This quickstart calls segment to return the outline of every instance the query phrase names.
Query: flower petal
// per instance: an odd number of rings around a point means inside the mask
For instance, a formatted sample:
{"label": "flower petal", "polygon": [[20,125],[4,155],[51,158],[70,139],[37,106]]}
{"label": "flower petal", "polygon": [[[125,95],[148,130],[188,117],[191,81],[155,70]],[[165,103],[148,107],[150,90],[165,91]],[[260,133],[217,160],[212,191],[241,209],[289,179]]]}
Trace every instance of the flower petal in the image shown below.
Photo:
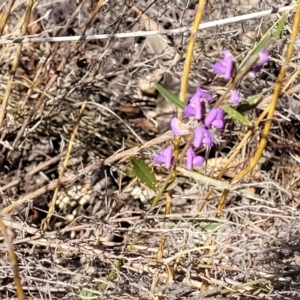
{"label": "flower petal", "polygon": [[191,147],[190,146],[187,150],[186,155],[186,165],[188,170],[191,170],[193,166],[193,159],[195,155],[195,153]]}
{"label": "flower petal", "polygon": [[232,90],[231,92],[231,96],[230,101],[232,104],[237,104],[240,100],[241,98],[239,94],[236,90]]}
{"label": "flower petal", "polygon": [[197,101],[195,104],[195,119],[197,120],[201,120],[202,116],[203,118],[202,109],[202,103],[201,101]]}
{"label": "flower petal", "polygon": [[202,143],[204,144],[202,145],[205,145],[209,147],[212,147],[213,145],[213,136],[207,129],[206,132],[203,137]]}
{"label": "flower petal", "polygon": [[219,74],[223,75],[225,72],[225,65],[224,65],[220,62],[218,62],[214,64],[213,71],[215,74]]}
{"label": "flower petal", "polygon": [[183,112],[184,116],[191,117],[191,116],[195,116],[195,108],[191,105],[190,104],[185,107]]}
{"label": "flower petal", "polygon": [[264,50],[263,50],[259,52],[259,65],[263,65],[263,64],[267,63],[269,58],[268,51]]}
{"label": "flower petal", "polygon": [[171,169],[170,168],[172,164],[173,156],[173,150],[171,146],[170,146],[166,148],[165,151],[165,165],[167,169]]}
{"label": "flower petal", "polygon": [[200,97],[200,98],[204,99],[208,101],[212,99],[212,95],[208,92],[204,90],[200,89],[202,88],[197,88],[197,92],[199,93]]}
{"label": "flower petal", "polygon": [[214,109],[210,110],[205,118],[204,123],[206,127],[210,127],[212,123],[216,118],[218,113],[218,109]]}
{"label": "flower petal", "polygon": [[204,90],[199,87],[197,87],[195,94],[190,98],[189,103],[195,103],[195,102],[200,100],[203,99],[208,100],[208,101],[212,99],[212,97],[210,93]]}
{"label": "flower petal", "polygon": [[269,58],[268,52],[265,50],[263,50],[259,52],[259,59],[257,64],[252,68],[250,73],[252,74],[250,75],[254,75],[260,71],[263,67],[263,65],[267,63]]}
{"label": "flower petal", "polygon": [[166,159],[164,155],[160,154],[157,154],[154,158],[154,163],[160,164],[165,163]]}
{"label": "flower petal", "polygon": [[224,58],[220,61],[215,64],[213,68],[213,69],[216,74],[220,74],[225,76],[223,77],[228,80],[229,79],[232,77],[233,68],[234,64],[234,60],[232,55],[230,51],[229,50],[225,50],[224,53]]}
{"label": "flower petal", "polygon": [[202,144],[203,137],[203,133],[202,129],[204,129],[200,126],[199,126],[195,128],[194,133],[194,139],[193,144],[195,148],[199,148]]}
{"label": "flower petal", "polygon": [[165,167],[169,170],[172,164],[173,156],[173,149],[171,145],[163,150],[154,157],[154,163],[160,164],[165,163]]}
{"label": "flower petal", "polygon": [[224,112],[223,108],[220,108],[216,109],[212,109],[207,115],[204,121],[205,126],[209,127],[213,126],[217,129],[222,129],[224,126]]}
{"label": "flower petal", "polygon": [[203,164],[205,160],[204,157],[200,156],[195,156],[193,159],[193,165],[194,167],[198,167],[202,165]]}
{"label": "flower petal", "polygon": [[212,122],[212,126],[216,128],[217,129],[222,129],[224,126],[224,120],[221,119],[217,119]]}
{"label": "flower petal", "polygon": [[183,125],[182,123],[178,118],[174,117],[171,120],[171,127],[172,131],[176,137],[177,136],[178,136],[186,134],[186,131],[181,128],[179,128]]}
{"label": "flower petal", "polygon": [[225,65],[226,65],[224,74],[224,78],[228,80],[232,77],[233,65],[233,60],[232,56],[227,56],[229,57],[224,58]]}

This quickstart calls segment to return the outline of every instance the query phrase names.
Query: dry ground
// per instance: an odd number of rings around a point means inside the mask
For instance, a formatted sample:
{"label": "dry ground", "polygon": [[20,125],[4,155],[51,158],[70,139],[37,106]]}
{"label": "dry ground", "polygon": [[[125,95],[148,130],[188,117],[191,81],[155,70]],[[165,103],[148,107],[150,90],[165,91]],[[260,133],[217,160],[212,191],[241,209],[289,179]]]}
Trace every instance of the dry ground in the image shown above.
{"label": "dry ground", "polygon": [[[265,152],[255,169],[231,188],[220,218],[216,218],[216,207],[225,186],[232,177],[251,162],[257,149],[264,122],[257,126],[222,179],[214,183],[204,182],[179,170],[175,182],[168,188],[173,190],[171,199],[164,192],[157,207],[151,208],[155,193],[130,176],[129,154],[135,154],[149,163],[164,142],[140,149],[141,144],[163,135],[168,129],[169,119],[175,110],[151,88],[151,82],[159,81],[176,94],[179,90],[188,40],[188,32],[169,36],[168,44],[157,36],[150,38],[141,37],[111,38],[74,42],[64,41],[64,37],[86,34],[104,34],[130,32],[149,29],[133,4],[152,19],[152,28],[159,25],[161,29],[176,29],[191,25],[197,8],[195,0],[144,1],[40,0],[33,8],[25,35],[36,35],[40,38],[62,37],[61,41],[24,43],[21,50],[19,43],[7,44],[2,42],[21,36],[26,7],[31,1],[6,1],[0,5],[1,21],[9,4],[13,4],[0,43],[0,97],[3,107],[8,98],[0,133],[0,208],[18,259],[18,269],[26,299],[211,299],[300,299],[299,191],[300,150],[298,77],[291,83],[294,89],[280,96]],[[198,85],[217,95],[227,83],[212,73],[212,64],[220,58],[224,49],[230,49],[240,61],[278,18],[277,14],[198,31],[188,90],[190,95]],[[244,80],[238,87],[244,99],[262,93],[264,101],[244,114],[254,123],[270,100],[285,52],[294,13],[289,13],[281,38],[272,44],[269,64],[256,78]],[[290,1],[269,0],[255,1],[206,1],[202,23],[289,5]],[[209,152],[209,162],[204,171],[207,177],[216,178],[223,164],[247,132],[249,128],[229,119],[217,145]],[[0,237],[0,299],[17,299],[12,271],[4,238]],[[286,82],[299,67],[298,49],[300,44],[296,41],[294,54],[286,75]],[[161,187],[168,174],[165,169],[155,166],[154,171]],[[52,218],[46,218],[51,202],[55,204]],[[214,251],[208,251],[214,238],[217,246]],[[174,62],[174,53],[178,53],[180,59]],[[166,207],[170,207],[170,213],[166,214]]]}

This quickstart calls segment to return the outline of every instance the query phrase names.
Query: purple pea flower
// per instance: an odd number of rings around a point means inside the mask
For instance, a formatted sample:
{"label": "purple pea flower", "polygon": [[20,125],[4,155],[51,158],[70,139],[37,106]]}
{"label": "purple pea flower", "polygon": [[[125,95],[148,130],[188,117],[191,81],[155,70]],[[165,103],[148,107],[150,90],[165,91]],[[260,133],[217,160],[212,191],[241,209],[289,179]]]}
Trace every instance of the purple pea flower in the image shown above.
{"label": "purple pea flower", "polygon": [[266,50],[263,50],[259,52],[259,58],[258,62],[251,70],[251,72],[255,74],[259,72],[263,67],[263,65],[267,63],[269,58],[268,53]]}
{"label": "purple pea flower", "polygon": [[172,131],[173,132],[175,136],[179,136],[184,135],[188,133],[188,129],[187,131],[184,127],[184,125],[177,117],[173,117],[171,120],[171,123],[170,123]]}
{"label": "purple pea flower", "polygon": [[205,91],[200,88],[197,88],[196,92],[191,98],[189,101],[189,103],[185,108],[183,112],[184,115],[188,117],[194,116],[196,118],[195,119],[199,120],[202,119],[203,115],[203,110],[202,103],[201,99],[204,99],[208,101],[212,99],[212,97],[209,93]]}
{"label": "purple pea flower", "polygon": [[199,148],[201,145],[205,145],[209,147],[211,147],[213,144],[213,135],[206,129],[203,127],[199,126],[195,128],[194,135],[194,139],[193,144],[195,148]]}
{"label": "purple pea flower", "polygon": [[193,147],[190,147],[187,149],[186,158],[187,169],[191,170],[193,167],[197,167],[202,165],[203,164],[205,160],[204,157],[200,156],[196,156],[196,154],[192,148]]}
{"label": "purple pea flower", "polygon": [[225,50],[224,53],[224,58],[220,61],[215,64],[213,68],[214,73],[224,75],[224,77],[227,81],[228,80],[232,77],[232,75],[234,64],[233,56],[229,50]]}
{"label": "purple pea flower", "polygon": [[170,169],[172,164],[173,156],[173,150],[171,146],[170,146],[163,150],[154,157],[154,163],[161,164],[165,163],[165,167],[168,169]]}
{"label": "purple pea flower", "polygon": [[204,122],[205,126],[210,127],[212,126],[216,128],[217,129],[222,129],[224,126],[224,109],[222,108],[216,108],[218,109],[213,109],[209,112],[205,118]]}
{"label": "purple pea flower", "polygon": [[235,105],[239,102],[241,98],[239,94],[236,90],[232,90],[231,93],[231,95],[230,102]]}

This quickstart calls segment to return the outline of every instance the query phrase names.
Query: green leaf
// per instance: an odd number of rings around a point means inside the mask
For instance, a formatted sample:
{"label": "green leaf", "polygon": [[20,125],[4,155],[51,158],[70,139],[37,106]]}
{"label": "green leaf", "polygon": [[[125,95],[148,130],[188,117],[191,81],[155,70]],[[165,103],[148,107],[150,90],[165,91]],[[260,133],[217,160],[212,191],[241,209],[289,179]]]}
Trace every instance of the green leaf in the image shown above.
{"label": "green leaf", "polygon": [[250,126],[251,124],[251,122],[240,113],[236,110],[228,105],[225,105],[224,108],[225,111],[232,119],[236,120],[244,125]]}
{"label": "green leaf", "polygon": [[156,88],[162,96],[166,98],[166,100],[167,100],[176,106],[181,109],[184,109],[185,105],[183,102],[181,102],[179,98],[175,95],[170,92],[161,85],[157,83],[155,85]]}
{"label": "green leaf", "polygon": [[132,157],[129,157],[130,162],[133,168],[133,171],[135,175],[141,182],[145,184],[150,188],[154,190],[155,190],[158,188],[156,187],[157,181],[151,169],[142,159],[136,157],[130,156]]}
{"label": "green leaf", "polygon": [[92,292],[85,289],[82,289],[80,292],[80,299],[85,300],[91,299],[95,297],[94,293],[92,293]]}
{"label": "green leaf", "polygon": [[245,103],[246,102],[251,105],[255,104],[261,99],[262,95],[263,94],[256,94],[258,95],[249,96],[249,97],[245,99]]}
{"label": "green leaf", "polygon": [[274,34],[274,38],[279,39],[282,31],[284,28],[285,23],[287,15],[287,13],[284,13],[280,19],[279,20],[278,25]]}
{"label": "green leaf", "polygon": [[198,229],[198,228],[204,231],[210,231],[214,230],[219,226],[221,225],[217,222],[207,222],[201,221],[203,222],[198,223],[196,229]]}

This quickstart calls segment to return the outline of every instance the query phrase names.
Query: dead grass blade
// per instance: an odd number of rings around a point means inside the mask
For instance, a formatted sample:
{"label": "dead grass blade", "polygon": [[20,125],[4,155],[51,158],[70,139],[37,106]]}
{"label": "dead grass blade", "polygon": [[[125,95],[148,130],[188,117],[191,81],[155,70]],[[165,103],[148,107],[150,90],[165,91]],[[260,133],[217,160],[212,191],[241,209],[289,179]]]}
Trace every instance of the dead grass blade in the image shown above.
{"label": "dead grass blade", "polygon": [[6,246],[7,246],[10,259],[12,267],[14,278],[15,283],[18,297],[19,300],[25,300],[25,296],[23,291],[19,274],[18,269],[18,264],[17,257],[14,251],[12,241],[8,234],[7,229],[3,221],[1,214],[0,215],[0,227]]}

